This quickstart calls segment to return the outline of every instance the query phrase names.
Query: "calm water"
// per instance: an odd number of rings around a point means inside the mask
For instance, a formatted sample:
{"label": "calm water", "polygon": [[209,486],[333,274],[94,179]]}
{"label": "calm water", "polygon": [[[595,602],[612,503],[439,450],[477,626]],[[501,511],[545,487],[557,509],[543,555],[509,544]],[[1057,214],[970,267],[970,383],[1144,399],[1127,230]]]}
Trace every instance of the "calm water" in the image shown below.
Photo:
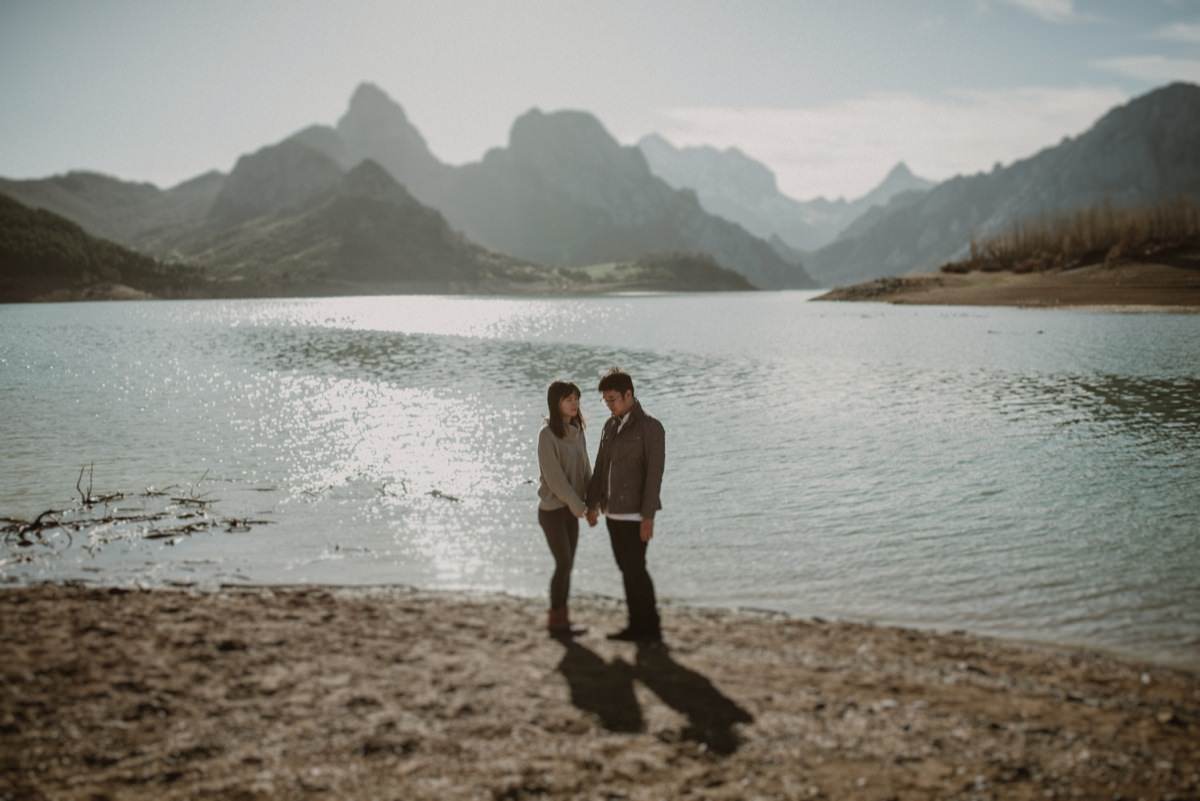
{"label": "calm water", "polygon": [[[754,607],[1091,645],[1166,662],[1200,665],[1200,317],[807,303],[810,293],[537,299],[415,297],[0,306],[0,514],[28,518],[70,502],[81,463],[94,462],[96,492],[180,485],[213,499],[212,514],[270,520],[245,532],[210,531],[174,540],[145,540],[127,525],[35,549],[0,546],[0,578],[10,582],[69,577],[105,582],[270,582],[391,583],[543,594],[551,562],[535,518],[536,442],[548,381],[565,376],[584,386],[592,456],[604,409],[592,388],[603,369],[618,363],[633,373],[643,404],[668,430],[668,465],[651,564],[661,597],[674,602]],[[620,595],[619,579],[601,526],[582,536],[573,591]],[[114,506],[133,510],[146,501],[132,496]]]}

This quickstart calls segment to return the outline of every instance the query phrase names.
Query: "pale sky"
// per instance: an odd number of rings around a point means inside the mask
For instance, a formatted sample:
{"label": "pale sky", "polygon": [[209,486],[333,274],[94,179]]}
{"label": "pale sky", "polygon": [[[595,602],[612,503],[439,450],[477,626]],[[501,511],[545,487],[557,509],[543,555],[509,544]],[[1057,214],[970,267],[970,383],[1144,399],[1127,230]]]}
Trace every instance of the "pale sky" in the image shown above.
{"label": "pale sky", "polygon": [[304,0],[0,0],[0,175],[27,179],[83,168],[168,186],[210,169],[229,170],[238,157],[311,124],[336,122],[358,82],[373,81],[402,105],[438,157],[453,164],[478,160],[488,148],[505,144],[513,119],[530,108],[589,110],[626,145],[653,131],[676,143],[738,147],[776,171],[782,189],[796,198],[856,196],[870,189],[900,159],[925,178],[940,180],[1021,158],[1084,130],[1110,107],[1175,79],[1200,83],[1200,0],[815,0],[726,2],[719,0],[626,0],[311,2]]}

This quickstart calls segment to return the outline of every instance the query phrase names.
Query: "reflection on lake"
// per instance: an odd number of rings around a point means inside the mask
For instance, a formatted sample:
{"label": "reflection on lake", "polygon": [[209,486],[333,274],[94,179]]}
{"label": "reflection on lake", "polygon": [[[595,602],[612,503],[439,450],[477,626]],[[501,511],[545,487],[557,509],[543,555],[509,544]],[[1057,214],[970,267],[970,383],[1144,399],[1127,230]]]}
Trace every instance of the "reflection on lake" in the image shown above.
{"label": "reflection on lake", "polygon": [[[565,376],[589,390],[613,363],[631,370],[646,408],[664,422],[669,440],[664,509],[650,559],[663,596],[677,602],[759,607],[1096,645],[1169,661],[1200,663],[1200,459],[1200,317],[805,303],[809,293],[538,299],[415,297],[0,306],[0,448],[0,513],[29,517],[70,499],[81,462],[94,462],[98,490],[203,482],[221,514],[263,516],[272,523],[243,533],[207,532],[167,545],[129,535],[90,554],[76,547],[54,557],[0,566],[8,580],[73,577],[110,581],[409,583],[429,587],[493,589],[541,595],[550,561],[535,520],[536,441],[548,381]],[[574,590],[620,595],[620,584],[601,528],[581,536]],[[605,411],[597,395],[585,390],[583,413],[598,427]]]}

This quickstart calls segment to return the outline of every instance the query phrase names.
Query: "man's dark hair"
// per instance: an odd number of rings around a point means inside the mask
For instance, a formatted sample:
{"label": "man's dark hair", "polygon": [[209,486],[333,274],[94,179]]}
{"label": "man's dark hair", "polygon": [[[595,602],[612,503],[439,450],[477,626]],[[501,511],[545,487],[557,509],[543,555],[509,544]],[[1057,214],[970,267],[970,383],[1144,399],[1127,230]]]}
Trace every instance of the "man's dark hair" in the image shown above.
{"label": "man's dark hair", "polygon": [[634,393],[634,388],[632,378],[627,373],[623,372],[620,368],[614,367],[600,379],[598,390],[602,393],[608,391],[615,391],[623,394],[626,392]]}

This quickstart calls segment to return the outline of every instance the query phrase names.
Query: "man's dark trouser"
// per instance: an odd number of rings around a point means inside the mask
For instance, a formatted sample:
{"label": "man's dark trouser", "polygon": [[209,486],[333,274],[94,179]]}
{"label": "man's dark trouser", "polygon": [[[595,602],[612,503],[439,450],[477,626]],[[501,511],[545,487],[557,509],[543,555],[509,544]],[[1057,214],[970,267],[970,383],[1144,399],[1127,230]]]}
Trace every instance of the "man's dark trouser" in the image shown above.
{"label": "man's dark trouser", "polygon": [[660,632],[660,624],[653,582],[647,570],[645,561],[647,546],[640,538],[640,521],[620,521],[606,518],[606,523],[614,556],[623,578],[627,607],[629,629],[639,633],[657,636]]}

